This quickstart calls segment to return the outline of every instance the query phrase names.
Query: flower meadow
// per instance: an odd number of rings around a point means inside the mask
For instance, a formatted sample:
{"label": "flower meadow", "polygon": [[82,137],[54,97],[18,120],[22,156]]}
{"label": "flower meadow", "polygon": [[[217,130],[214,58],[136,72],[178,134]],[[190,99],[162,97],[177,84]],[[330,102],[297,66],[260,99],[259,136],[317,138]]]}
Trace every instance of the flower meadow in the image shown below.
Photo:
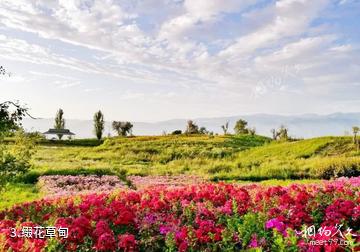
{"label": "flower meadow", "polygon": [[[133,190],[122,190],[110,193],[70,196],[42,200],[15,206],[0,213],[0,251],[242,251],[359,251],[360,233],[360,177],[349,179],[341,179],[317,184],[299,185],[295,184],[287,187],[275,186],[268,187],[254,184],[244,185],[221,183],[205,183],[180,187],[157,186],[137,191]],[[36,227],[36,226],[47,227],[68,228],[68,238],[53,237],[47,239],[14,237],[10,236],[13,228],[20,232],[23,227]]]}
{"label": "flower meadow", "polygon": [[131,175],[127,177],[127,178],[135,188],[139,189],[143,189],[151,187],[160,186],[174,187],[190,185],[191,185],[203,183],[206,181],[204,179],[198,176],[184,175],[162,176],[158,176],[154,175],[150,176],[141,176]]}
{"label": "flower meadow", "polygon": [[40,176],[38,183],[41,191],[52,197],[55,196],[59,197],[60,196],[72,195],[80,193],[84,193],[109,192],[115,189],[123,188],[123,189],[127,188],[124,182],[120,180],[117,176],[103,175],[104,176],[88,175],[79,175],[75,176],[69,175],[65,176],[59,175],[53,175],[49,176]]}

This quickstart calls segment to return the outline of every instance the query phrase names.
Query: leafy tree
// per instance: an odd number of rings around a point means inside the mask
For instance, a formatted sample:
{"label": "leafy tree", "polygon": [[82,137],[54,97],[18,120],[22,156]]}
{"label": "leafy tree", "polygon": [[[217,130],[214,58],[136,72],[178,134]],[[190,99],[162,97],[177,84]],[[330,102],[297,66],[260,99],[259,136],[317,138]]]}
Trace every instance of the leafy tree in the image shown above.
{"label": "leafy tree", "polygon": [[93,117],[94,123],[94,132],[98,140],[101,140],[103,133],[105,124],[104,117],[103,113],[100,110],[94,114],[94,119]]}
{"label": "leafy tree", "polygon": [[[55,121],[54,128],[59,130],[64,129],[65,129],[65,120],[63,116],[64,114],[63,110],[60,108],[57,112],[55,119]],[[63,136],[63,134],[57,134],[57,135],[60,141]]]}
{"label": "leafy tree", "polygon": [[279,140],[286,140],[284,141],[288,140],[289,136],[288,138],[288,129],[283,125],[281,125],[278,131]]}
{"label": "leafy tree", "polygon": [[129,122],[127,122],[113,121],[112,125],[113,129],[117,132],[119,136],[128,136],[126,135],[131,134],[133,126],[134,125]]}
{"label": "leafy tree", "polygon": [[288,129],[283,125],[282,124],[278,130],[272,129],[271,132],[272,132],[272,136],[273,140],[277,140],[286,141],[289,139],[288,133]]}
{"label": "leafy tree", "polygon": [[254,135],[256,134],[256,128],[254,127],[249,129],[248,128],[248,133],[253,136]]}
{"label": "leafy tree", "polygon": [[242,119],[239,119],[236,123],[234,129],[235,133],[238,134],[248,134],[249,132],[249,130],[247,128],[248,122]]}
{"label": "leafy tree", "polygon": [[201,134],[205,134],[205,135],[209,133],[209,131],[204,127],[200,127],[199,132],[197,133]]}
{"label": "leafy tree", "polygon": [[225,125],[221,125],[221,127],[224,133],[224,135],[227,135],[228,134],[229,126],[229,122],[226,122]]}
{"label": "leafy tree", "polygon": [[[31,117],[28,113],[28,109],[22,106],[17,102],[5,101],[7,102],[0,103],[0,190],[4,189],[4,184],[14,179],[19,175],[27,171],[31,167],[30,160],[34,150],[35,144],[34,139],[26,135],[21,129],[21,121],[24,116],[28,115]],[[19,130],[15,134],[15,143],[11,145],[4,145],[3,140],[4,136],[10,132],[15,130]]]}
{"label": "leafy tree", "polygon": [[15,143],[7,146],[4,144],[0,144],[0,191],[2,190],[4,185],[8,182],[15,180],[18,176],[27,172],[31,167],[31,159],[36,150],[35,145],[36,138],[32,137],[28,137],[23,130],[18,130],[15,135]]}
{"label": "leafy tree", "polygon": [[199,132],[199,128],[192,120],[188,120],[190,121],[187,121],[187,127],[185,133],[188,134],[198,134]]}
{"label": "leafy tree", "polygon": [[7,102],[0,103],[0,135],[18,129],[21,125],[21,121],[27,114],[31,117],[28,113],[28,109],[25,107],[19,104],[18,102],[6,101]]}

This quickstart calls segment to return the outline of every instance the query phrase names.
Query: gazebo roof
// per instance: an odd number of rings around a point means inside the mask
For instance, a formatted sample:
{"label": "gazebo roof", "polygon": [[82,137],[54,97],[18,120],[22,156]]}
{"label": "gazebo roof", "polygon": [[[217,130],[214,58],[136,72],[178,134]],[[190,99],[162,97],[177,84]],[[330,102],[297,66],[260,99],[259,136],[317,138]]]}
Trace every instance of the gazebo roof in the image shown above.
{"label": "gazebo roof", "polygon": [[43,133],[44,134],[54,134],[69,135],[76,135],[73,133],[68,129],[49,129],[49,130]]}

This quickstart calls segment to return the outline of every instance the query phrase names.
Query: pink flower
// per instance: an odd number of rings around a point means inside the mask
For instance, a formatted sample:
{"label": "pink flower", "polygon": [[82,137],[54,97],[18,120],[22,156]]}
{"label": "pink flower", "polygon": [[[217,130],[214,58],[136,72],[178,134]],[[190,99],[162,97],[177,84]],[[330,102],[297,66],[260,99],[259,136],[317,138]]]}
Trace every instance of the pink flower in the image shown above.
{"label": "pink flower", "polygon": [[284,223],[280,221],[276,218],[274,218],[266,222],[265,228],[266,227],[268,229],[275,229],[280,232],[283,233],[284,233],[285,229],[286,228]]}
{"label": "pink flower", "polygon": [[254,235],[253,233],[252,238],[250,242],[248,247],[251,248],[255,248],[259,247],[259,244],[257,239],[257,235],[255,233]]}

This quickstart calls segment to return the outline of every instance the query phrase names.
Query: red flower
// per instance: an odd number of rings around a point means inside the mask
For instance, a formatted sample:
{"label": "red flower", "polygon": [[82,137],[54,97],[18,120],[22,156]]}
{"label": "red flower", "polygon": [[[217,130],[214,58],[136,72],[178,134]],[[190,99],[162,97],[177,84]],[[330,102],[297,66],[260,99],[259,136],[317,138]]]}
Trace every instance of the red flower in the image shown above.
{"label": "red flower", "polygon": [[85,232],[82,228],[75,226],[74,226],[69,229],[69,231],[68,238],[66,240],[70,242],[73,242],[82,243],[85,236]]}
{"label": "red flower", "polygon": [[116,242],[113,234],[111,233],[104,233],[102,234],[101,234],[96,243],[95,248],[98,251],[111,251],[115,250],[116,246]]}
{"label": "red flower", "polygon": [[114,221],[114,224],[119,225],[125,225],[132,224],[136,221],[134,221],[135,217],[135,214],[132,212],[124,209],[124,211],[121,211],[118,216],[117,215]]}
{"label": "red flower", "polygon": [[122,249],[126,252],[130,252],[138,250],[137,249],[136,245],[137,243],[134,235],[130,234],[121,234],[123,235],[119,235],[118,238],[119,242],[118,243],[118,247]]}
{"label": "red flower", "polygon": [[96,225],[96,227],[92,234],[95,239],[100,237],[101,235],[106,233],[110,233],[112,232],[107,222],[102,220],[100,220]]}

